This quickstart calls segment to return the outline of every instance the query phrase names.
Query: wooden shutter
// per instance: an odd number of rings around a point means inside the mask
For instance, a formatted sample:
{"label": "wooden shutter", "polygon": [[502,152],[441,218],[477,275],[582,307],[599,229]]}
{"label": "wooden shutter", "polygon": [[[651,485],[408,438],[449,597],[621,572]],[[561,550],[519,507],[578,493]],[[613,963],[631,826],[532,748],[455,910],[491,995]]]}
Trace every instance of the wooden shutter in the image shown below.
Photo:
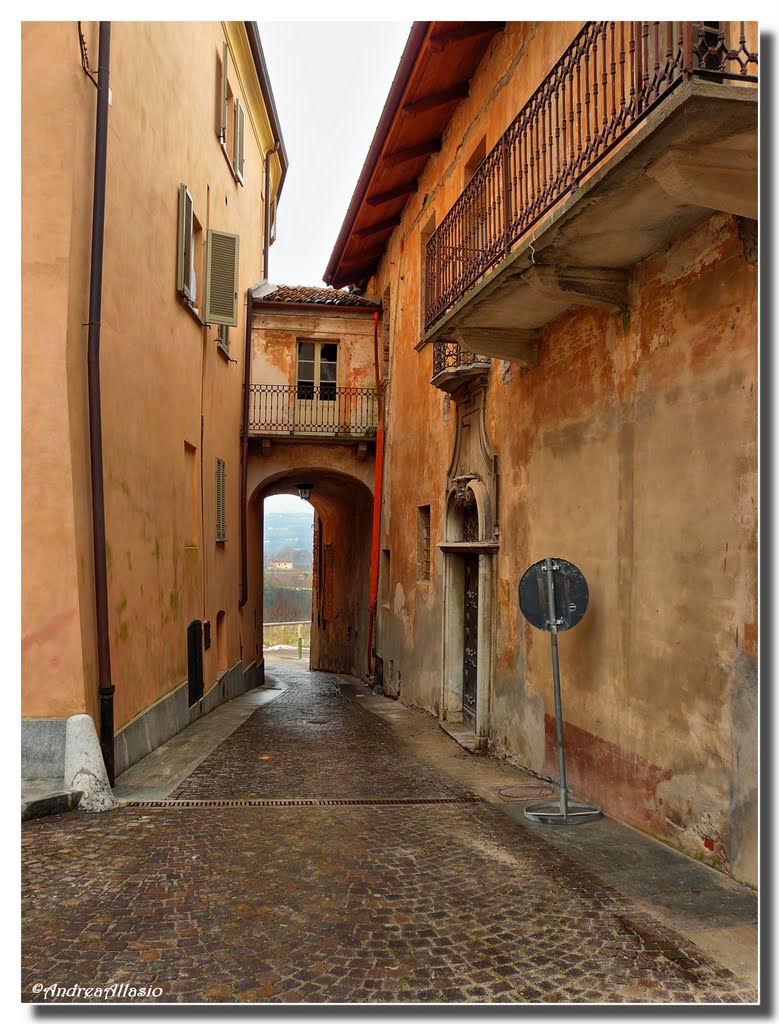
{"label": "wooden shutter", "polygon": [[177,281],[177,291],[188,299],[192,299],[191,288],[192,272],[193,202],[186,186],[182,183],[179,188],[178,223]]}
{"label": "wooden shutter", "polygon": [[240,103],[236,98],[235,105],[234,148],[233,163],[237,179],[243,184],[244,154],[245,115]]}
{"label": "wooden shutter", "polygon": [[225,527],[225,479],[226,473],[224,460],[217,458],[216,461],[216,542],[224,542],[226,538]]}
{"label": "wooden shutter", "polygon": [[237,327],[237,308],[239,236],[209,229],[207,243],[205,307],[205,322],[211,324],[220,324]]}
{"label": "wooden shutter", "polygon": [[221,73],[221,88],[219,108],[219,114],[218,135],[221,142],[224,143],[226,139],[227,117],[227,90],[228,84],[227,73],[228,51],[227,43],[223,42],[222,52]]}

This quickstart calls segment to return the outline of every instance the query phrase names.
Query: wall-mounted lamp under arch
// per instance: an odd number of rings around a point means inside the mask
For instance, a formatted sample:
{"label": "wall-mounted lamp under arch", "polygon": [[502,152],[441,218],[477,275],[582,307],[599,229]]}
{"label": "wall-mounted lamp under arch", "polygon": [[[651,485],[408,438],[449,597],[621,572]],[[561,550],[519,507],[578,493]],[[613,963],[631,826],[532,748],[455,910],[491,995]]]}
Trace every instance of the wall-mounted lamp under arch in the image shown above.
{"label": "wall-mounted lamp under arch", "polygon": [[299,496],[302,500],[309,500],[313,485],[309,484],[301,484],[303,483],[297,485]]}

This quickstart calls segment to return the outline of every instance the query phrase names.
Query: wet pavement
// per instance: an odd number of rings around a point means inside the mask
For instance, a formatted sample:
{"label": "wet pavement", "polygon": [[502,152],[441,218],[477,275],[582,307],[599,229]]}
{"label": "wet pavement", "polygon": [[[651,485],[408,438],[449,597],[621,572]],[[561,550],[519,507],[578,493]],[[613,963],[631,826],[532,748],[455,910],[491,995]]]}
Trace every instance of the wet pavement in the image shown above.
{"label": "wet pavement", "polygon": [[[743,957],[716,956],[668,924],[670,911],[658,902],[658,917],[649,911],[652,893],[627,891],[617,870],[585,850],[599,835],[610,845],[617,823],[550,830],[523,824],[517,806],[499,803],[495,780],[517,783],[517,771],[460,750],[427,716],[371,695],[355,681],[308,671],[295,664],[268,662],[267,677],[288,689],[252,715],[212,751],[171,794],[178,805],[151,802],[97,815],[79,811],[23,824],[23,997],[25,1001],[101,1001],[83,994],[51,997],[33,986],[148,986],[143,1002],[743,1003],[756,1001],[753,965],[743,966]],[[696,921],[701,933],[749,928],[754,894],[638,836],[633,867],[657,849],[659,872],[678,870],[686,891],[692,871],[712,909],[711,919]],[[630,830],[623,830],[623,857],[630,859]]]}

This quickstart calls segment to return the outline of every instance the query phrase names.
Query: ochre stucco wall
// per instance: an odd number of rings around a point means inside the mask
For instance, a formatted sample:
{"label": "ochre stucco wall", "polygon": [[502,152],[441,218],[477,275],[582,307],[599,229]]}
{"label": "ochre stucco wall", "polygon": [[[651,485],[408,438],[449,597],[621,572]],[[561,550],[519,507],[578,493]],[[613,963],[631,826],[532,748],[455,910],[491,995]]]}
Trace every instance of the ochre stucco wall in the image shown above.
{"label": "ochre stucco wall", "polygon": [[[215,131],[217,71],[225,36],[221,23],[114,23],[112,29],[101,362],[109,614],[116,729],[187,679],[186,628],[193,618],[211,620],[214,635],[218,611],[226,613],[226,647],[221,667],[255,659],[256,592],[240,612],[240,433],[246,290],[261,279],[263,162],[261,152],[269,143],[253,132],[245,64],[230,57],[230,85],[247,109],[244,184],[236,183]],[[76,25],[27,24],[24,28],[23,236],[24,420],[23,715],[55,718],[97,708],[86,399],[86,344],[95,90],[81,69]],[[231,328],[230,361],[216,348],[216,329],[201,326],[176,296],[178,184],[187,184],[205,237],[209,227],[240,235],[238,327]],[[226,544],[215,543],[215,458],[226,460]],[[215,684],[218,670],[216,642],[204,654],[205,691]],[[89,53],[97,60],[97,26],[85,25]]]}
{"label": "ochre stucco wall", "polygon": [[[498,458],[500,547],[495,561],[496,599],[488,739],[491,750],[548,777],[557,777],[549,639],[526,625],[518,610],[518,581],[529,564],[551,553],[579,564],[590,584],[590,607],[582,623],[560,640],[569,783],[577,794],[601,804],[605,810],[755,884],[756,880],[756,506],[757,270],[750,222],[717,213],[631,270],[628,315],[579,308],[543,330],[538,366],[529,369],[493,360],[487,390],[487,427]],[[432,351],[413,349],[420,338],[421,230],[434,218],[437,225],[464,187],[465,163],[483,133],[489,149],[579,27],[575,24],[510,25],[494,40],[445,134],[440,152],[429,161],[367,291],[382,296],[389,285],[392,351],[382,512],[382,548],[389,552],[390,575],[380,583],[378,655],[384,660],[385,689],[438,714],[442,690],[443,554],[434,553],[430,583],[416,581],[416,507],[430,504],[432,545],[443,541],[446,479],[455,434],[456,406],[431,384]]]}

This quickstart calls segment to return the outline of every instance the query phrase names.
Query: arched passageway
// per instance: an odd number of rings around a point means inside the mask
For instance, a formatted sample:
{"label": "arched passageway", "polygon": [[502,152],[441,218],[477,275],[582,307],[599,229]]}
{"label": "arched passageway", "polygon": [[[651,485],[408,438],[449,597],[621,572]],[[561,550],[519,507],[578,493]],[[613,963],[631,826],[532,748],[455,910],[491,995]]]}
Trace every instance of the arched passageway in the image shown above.
{"label": "arched passageway", "polygon": [[[266,497],[279,494],[297,495],[299,484],[311,485],[310,501],[314,508],[314,540],[312,586],[311,668],[356,675],[365,673],[368,636],[370,551],[372,519],[372,493],[367,480],[337,469],[318,467],[301,461],[298,465],[281,467],[268,464],[271,460],[263,458],[250,467],[249,529],[250,537],[250,578],[261,595],[263,586],[263,503]],[[261,638],[263,624],[259,622],[257,633]]]}

